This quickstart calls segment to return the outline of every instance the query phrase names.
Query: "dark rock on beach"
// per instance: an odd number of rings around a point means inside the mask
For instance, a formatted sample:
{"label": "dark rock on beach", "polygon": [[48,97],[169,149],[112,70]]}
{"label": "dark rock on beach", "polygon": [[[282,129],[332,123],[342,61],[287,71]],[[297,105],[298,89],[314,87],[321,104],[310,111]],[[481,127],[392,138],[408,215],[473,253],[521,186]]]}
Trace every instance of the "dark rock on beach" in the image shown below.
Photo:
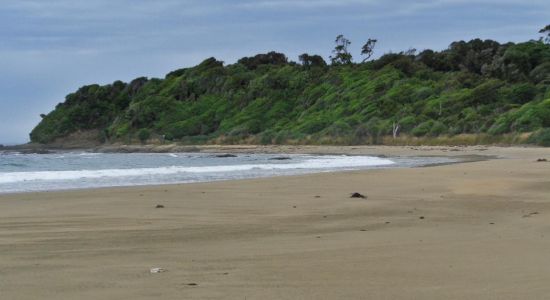
{"label": "dark rock on beach", "polygon": [[524,218],[526,218],[539,214],[539,212],[531,212],[522,216]]}
{"label": "dark rock on beach", "polygon": [[351,194],[350,198],[361,198],[365,199],[368,197],[366,196],[356,192],[355,192]]}

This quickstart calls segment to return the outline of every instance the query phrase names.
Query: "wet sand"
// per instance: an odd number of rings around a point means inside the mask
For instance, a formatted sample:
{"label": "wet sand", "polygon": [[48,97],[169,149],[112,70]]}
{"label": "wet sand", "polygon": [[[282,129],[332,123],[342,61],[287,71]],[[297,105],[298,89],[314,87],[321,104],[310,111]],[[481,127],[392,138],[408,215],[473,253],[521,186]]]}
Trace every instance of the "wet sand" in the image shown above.
{"label": "wet sand", "polygon": [[[544,299],[550,292],[550,162],[535,162],[539,158],[550,159],[550,149],[538,148],[456,147],[287,147],[205,147],[201,151],[311,153],[339,153],[385,155],[435,155],[472,157],[487,156],[493,159],[424,168],[375,170],[195,184],[0,195],[0,299],[387,299]],[[349,198],[351,192],[366,194],[367,199]],[[167,271],[151,275],[150,268],[162,267]]]}

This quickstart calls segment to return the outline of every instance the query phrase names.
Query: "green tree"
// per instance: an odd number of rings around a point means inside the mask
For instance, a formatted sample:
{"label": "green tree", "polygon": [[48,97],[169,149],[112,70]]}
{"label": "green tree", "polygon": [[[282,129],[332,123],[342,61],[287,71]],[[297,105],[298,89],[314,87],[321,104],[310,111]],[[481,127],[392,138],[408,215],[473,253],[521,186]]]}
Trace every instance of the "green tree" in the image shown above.
{"label": "green tree", "polygon": [[144,143],[150,138],[150,134],[151,135],[149,130],[145,128],[143,128],[139,130],[138,135],[139,140],[143,143]]}
{"label": "green tree", "polygon": [[377,39],[373,39],[369,38],[367,42],[363,45],[361,53],[361,55],[364,55],[365,57],[363,60],[363,62],[367,61],[373,54],[374,49],[377,42]]}
{"label": "green tree", "polygon": [[310,55],[306,53],[299,55],[299,59],[303,66],[307,69],[314,67],[326,67],[327,65],[325,61],[321,56],[317,55]]}
{"label": "green tree", "polygon": [[547,25],[538,32],[542,34],[547,36],[544,37],[545,42],[548,44],[550,44],[550,24],[548,25]]}
{"label": "green tree", "polygon": [[333,54],[334,55],[330,57],[332,65],[347,65],[352,63],[352,55],[349,53],[348,48],[351,43],[351,42],[341,34],[336,37],[335,42],[336,46],[332,52]]}
{"label": "green tree", "polygon": [[265,54],[259,54],[252,57],[245,57],[238,60],[238,63],[243,65],[247,67],[248,69],[252,70],[256,69],[261,65],[284,65],[288,63],[288,60],[285,54],[272,51]]}

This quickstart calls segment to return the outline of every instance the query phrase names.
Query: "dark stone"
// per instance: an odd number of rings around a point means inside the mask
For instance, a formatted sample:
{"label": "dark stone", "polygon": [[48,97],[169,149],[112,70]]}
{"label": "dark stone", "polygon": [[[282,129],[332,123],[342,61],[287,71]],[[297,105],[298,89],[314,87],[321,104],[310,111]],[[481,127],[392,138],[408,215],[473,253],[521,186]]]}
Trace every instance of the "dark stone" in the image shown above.
{"label": "dark stone", "polygon": [[217,154],[219,155],[215,155],[215,157],[220,158],[228,158],[237,157],[237,155],[229,154]]}
{"label": "dark stone", "polygon": [[270,160],[291,160],[291,158],[289,157],[274,157],[272,158],[268,159]]}
{"label": "dark stone", "polygon": [[43,149],[25,149],[19,152],[22,154],[51,154],[55,152],[49,150]]}
{"label": "dark stone", "polygon": [[539,212],[532,212],[530,213],[529,213],[525,215],[523,215],[524,218],[531,217],[531,216],[539,214]]}
{"label": "dark stone", "polygon": [[156,206],[155,208],[164,208],[164,205],[159,204],[157,205]]}
{"label": "dark stone", "polygon": [[539,158],[538,160],[537,158],[537,162],[547,162],[547,159],[543,158]]}
{"label": "dark stone", "polygon": [[425,217],[424,216],[420,216],[419,219],[425,219]]}
{"label": "dark stone", "polygon": [[359,193],[355,192],[356,193],[352,193],[350,197],[351,198],[361,198],[366,199],[367,197]]}

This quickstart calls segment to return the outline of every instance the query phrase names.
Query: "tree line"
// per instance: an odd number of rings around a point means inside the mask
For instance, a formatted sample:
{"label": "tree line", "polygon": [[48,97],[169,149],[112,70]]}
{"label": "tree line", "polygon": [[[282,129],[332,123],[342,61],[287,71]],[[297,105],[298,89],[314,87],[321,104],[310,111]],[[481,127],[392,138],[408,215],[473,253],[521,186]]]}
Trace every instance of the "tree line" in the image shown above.
{"label": "tree line", "polygon": [[550,126],[550,25],[540,29],[540,39],[517,43],[501,43],[491,40],[456,41],[443,51],[425,50],[418,53],[415,49],[373,57],[378,40],[370,37],[361,48],[361,62],[355,63],[349,49],[350,41],[342,35],[337,35],[329,64],[319,55],[301,54],[298,63],[290,61],[286,55],[275,51],[242,58],[235,63],[227,65],[212,57],[194,67],[175,70],[162,78],[138,78],[128,83],[117,81],[108,85],[87,85],[70,94],[51,112],[42,116],[42,120],[31,133],[31,141],[39,143],[49,143],[77,132],[97,131],[97,142],[135,142],[141,140],[171,140],[183,143],[223,142],[228,143],[330,143],[353,144],[385,142],[385,137],[426,139],[438,137],[457,138],[463,134],[486,135],[494,139],[515,134],[532,133],[544,137]]}

